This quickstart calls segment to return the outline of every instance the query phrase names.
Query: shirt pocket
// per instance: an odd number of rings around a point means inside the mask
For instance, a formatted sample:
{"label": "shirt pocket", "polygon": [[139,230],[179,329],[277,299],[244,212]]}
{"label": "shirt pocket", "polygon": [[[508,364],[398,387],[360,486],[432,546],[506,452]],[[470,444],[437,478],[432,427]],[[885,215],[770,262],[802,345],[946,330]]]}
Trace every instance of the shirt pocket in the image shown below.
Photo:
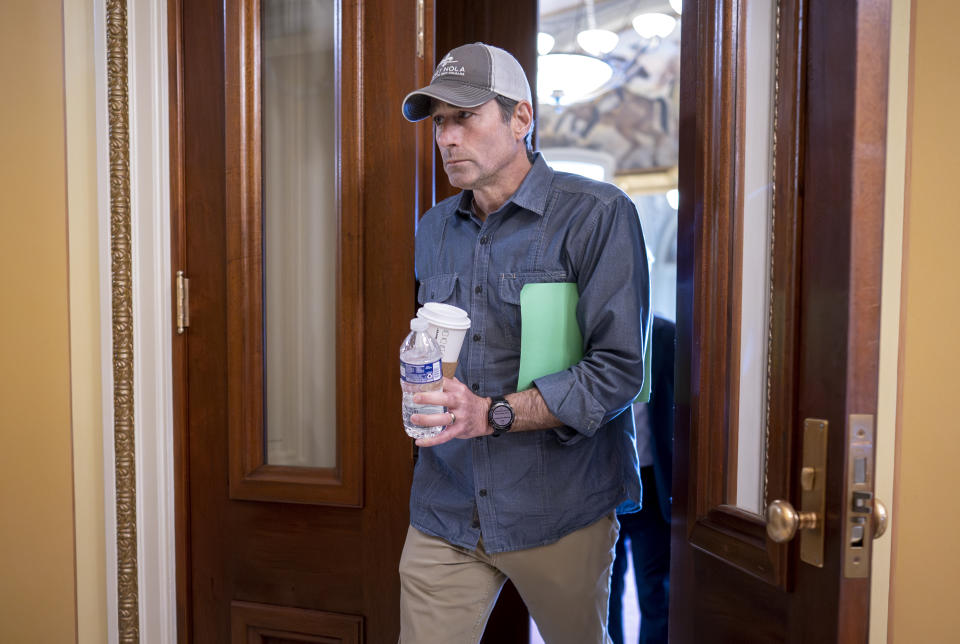
{"label": "shirt pocket", "polygon": [[524,271],[526,272],[500,273],[499,296],[503,304],[503,315],[500,316],[503,334],[513,342],[519,344],[521,335],[520,297],[523,286],[533,283],[559,283],[571,281],[564,271]]}
{"label": "shirt pocket", "polygon": [[454,273],[436,275],[423,279],[420,284],[418,292],[418,303],[422,305],[428,302],[437,302],[456,305],[456,288],[458,280],[458,275]]}

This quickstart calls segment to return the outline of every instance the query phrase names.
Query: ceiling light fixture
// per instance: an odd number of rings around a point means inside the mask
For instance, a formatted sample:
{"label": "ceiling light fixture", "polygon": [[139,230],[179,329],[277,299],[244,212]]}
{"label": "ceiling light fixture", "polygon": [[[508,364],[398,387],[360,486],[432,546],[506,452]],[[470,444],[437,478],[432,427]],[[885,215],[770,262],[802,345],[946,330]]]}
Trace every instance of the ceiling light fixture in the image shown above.
{"label": "ceiling light fixture", "polygon": [[593,56],[602,56],[612,51],[618,43],[619,39],[618,35],[611,31],[602,29],[589,29],[578,32],[577,36],[577,42],[582,49]]}
{"label": "ceiling light fixture", "polygon": [[612,67],[600,59],[579,54],[565,54],[558,53],[538,56],[537,85],[537,94],[540,102],[556,105],[568,105],[588,98],[607,83],[613,75]]}
{"label": "ceiling light fixture", "polygon": [[682,0],[668,0],[671,7],[676,14],[681,15],[682,13]]}
{"label": "ceiling light fixture", "polygon": [[666,192],[666,199],[670,207],[674,210],[678,210],[679,200],[679,193],[678,189],[671,189]]}
{"label": "ceiling light fixture", "polygon": [[555,42],[555,38],[547,32],[539,32],[537,38],[537,46],[538,54],[542,56],[548,54],[553,49]]}
{"label": "ceiling light fixture", "polygon": [[595,14],[594,0],[585,0],[585,4],[587,24],[587,29],[581,31],[576,35],[577,42],[582,49],[593,56],[602,56],[607,54],[615,48],[619,41],[619,35],[609,30],[597,28]]}
{"label": "ceiling light fixture", "polygon": [[645,13],[635,17],[632,22],[633,27],[638,34],[645,39],[664,38],[670,34],[675,28],[677,20],[672,16],[661,13]]}

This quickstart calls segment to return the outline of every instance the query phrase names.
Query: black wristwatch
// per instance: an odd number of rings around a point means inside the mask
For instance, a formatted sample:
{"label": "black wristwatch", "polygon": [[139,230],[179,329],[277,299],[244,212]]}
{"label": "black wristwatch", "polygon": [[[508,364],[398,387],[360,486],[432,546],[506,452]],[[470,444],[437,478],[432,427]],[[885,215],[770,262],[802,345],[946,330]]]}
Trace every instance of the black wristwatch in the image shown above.
{"label": "black wristwatch", "polygon": [[515,419],[515,414],[509,402],[502,396],[494,396],[488,412],[488,423],[493,429],[493,436],[497,437],[510,430]]}

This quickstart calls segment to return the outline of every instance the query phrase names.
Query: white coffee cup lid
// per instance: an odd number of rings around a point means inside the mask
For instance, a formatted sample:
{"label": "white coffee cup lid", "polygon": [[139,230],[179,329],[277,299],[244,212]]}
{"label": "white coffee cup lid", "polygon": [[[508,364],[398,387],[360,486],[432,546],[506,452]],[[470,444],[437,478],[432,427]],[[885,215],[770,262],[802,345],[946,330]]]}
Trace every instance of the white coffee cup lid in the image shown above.
{"label": "white coffee cup lid", "polygon": [[427,302],[417,311],[417,316],[424,319],[433,324],[447,328],[454,329],[469,329],[471,324],[466,312],[459,308],[451,305],[435,302]]}

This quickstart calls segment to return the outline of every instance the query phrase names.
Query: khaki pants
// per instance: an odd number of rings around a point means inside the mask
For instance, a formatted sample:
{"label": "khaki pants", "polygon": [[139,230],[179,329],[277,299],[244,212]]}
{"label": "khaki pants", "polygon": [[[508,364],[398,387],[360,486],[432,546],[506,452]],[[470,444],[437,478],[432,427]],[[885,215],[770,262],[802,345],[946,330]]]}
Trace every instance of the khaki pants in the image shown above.
{"label": "khaki pants", "polygon": [[610,575],[619,528],[615,515],[611,514],[549,545],[512,552],[487,554],[480,542],[476,550],[470,551],[409,527],[400,565],[401,589],[401,643],[406,644],[472,644],[479,642],[494,603],[507,577],[514,583],[547,644],[605,644],[610,642],[606,627]]}

